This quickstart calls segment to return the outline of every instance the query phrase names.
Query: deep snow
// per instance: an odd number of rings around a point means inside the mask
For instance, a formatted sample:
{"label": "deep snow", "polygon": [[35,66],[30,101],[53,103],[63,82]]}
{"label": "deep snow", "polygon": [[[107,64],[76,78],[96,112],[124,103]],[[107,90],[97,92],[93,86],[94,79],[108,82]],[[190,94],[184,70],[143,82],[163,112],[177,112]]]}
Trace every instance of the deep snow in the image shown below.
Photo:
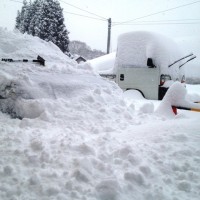
{"label": "deep snow", "polygon": [[[26,117],[21,120],[11,118],[8,114],[0,113],[0,198],[6,200],[34,200],[38,199],[43,200],[51,199],[60,200],[72,199],[93,200],[178,200],[199,200],[200,192],[200,134],[199,113],[194,113],[187,111],[179,111],[178,115],[167,115],[170,108],[166,106],[162,113],[154,111],[159,110],[160,102],[143,100],[138,95],[136,100],[128,99],[128,94],[123,94],[120,88],[114,83],[104,79],[93,73],[90,68],[83,69],[76,65],[58,50],[54,45],[29,36],[13,33],[0,29],[0,56],[11,56],[17,59],[21,56],[35,58],[38,54],[46,58],[47,63],[46,67],[30,64],[0,63],[1,85],[7,81],[16,82],[20,88],[24,89],[25,94],[33,95],[31,91],[35,91],[33,98],[18,95],[17,104],[10,104],[24,111]],[[193,89],[192,93],[185,98],[198,98],[200,86],[189,86],[188,90]],[[45,87],[38,83],[46,83]],[[60,86],[64,86],[59,92]],[[32,116],[33,112],[37,114]]]}

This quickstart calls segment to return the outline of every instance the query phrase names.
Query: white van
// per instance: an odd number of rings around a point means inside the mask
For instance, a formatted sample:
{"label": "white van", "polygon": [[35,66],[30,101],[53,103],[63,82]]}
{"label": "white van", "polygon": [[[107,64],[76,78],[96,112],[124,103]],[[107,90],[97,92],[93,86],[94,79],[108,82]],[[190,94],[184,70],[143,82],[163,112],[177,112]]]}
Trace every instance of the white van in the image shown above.
{"label": "white van", "polygon": [[155,33],[139,31],[137,32],[132,32],[123,34],[119,36],[114,68],[115,82],[124,90],[130,90],[132,89],[140,91],[145,98],[155,100],[162,99],[170,85],[175,81],[179,81],[184,82],[185,80],[184,67],[181,66],[185,58],[190,58],[189,60],[193,59],[193,54],[187,55],[189,56],[182,57],[181,52],[176,44],[170,39],[164,36]]}

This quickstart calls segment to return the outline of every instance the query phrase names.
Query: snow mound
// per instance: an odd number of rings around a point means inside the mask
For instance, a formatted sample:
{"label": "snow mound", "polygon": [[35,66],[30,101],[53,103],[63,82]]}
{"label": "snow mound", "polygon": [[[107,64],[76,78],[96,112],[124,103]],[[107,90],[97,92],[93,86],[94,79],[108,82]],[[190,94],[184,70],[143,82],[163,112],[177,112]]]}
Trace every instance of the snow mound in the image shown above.
{"label": "snow mound", "polygon": [[189,109],[192,108],[200,109],[200,105],[192,102],[187,99],[189,99],[189,95],[187,94],[187,90],[184,84],[179,83],[178,81],[172,84],[172,85],[167,92],[159,106],[156,112],[162,115],[165,115],[170,117],[175,115],[174,114],[172,108],[172,106],[178,107],[189,108]]}
{"label": "snow mound", "polygon": [[116,53],[115,52],[102,56],[99,57],[88,61],[83,65],[90,65],[93,70],[97,73],[102,74],[108,74],[113,73],[114,64],[115,60]]}
{"label": "snow mound", "polygon": [[[51,99],[55,103],[57,99],[67,99],[74,96],[78,93],[83,92],[88,88],[92,88],[89,83],[79,78],[77,74],[88,75],[88,78],[94,79],[96,77],[90,69],[81,69],[77,67],[76,62],[70,59],[67,55],[63,54],[59,48],[51,42],[47,42],[35,37],[29,35],[12,32],[7,31],[1,28],[0,31],[0,48],[2,58],[10,58],[16,60],[28,59],[29,60],[36,59],[38,54],[45,59],[45,67],[35,63],[31,62],[26,63],[22,62],[6,62],[0,61],[0,110],[9,114],[13,117],[17,117],[22,118],[26,117],[31,118],[39,117],[41,113],[48,109],[47,102]],[[97,78],[96,82],[100,81],[102,80]]]}
{"label": "snow mound", "polygon": [[[146,102],[139,112],[135,112],[134,105],[127,106],[122,97],[123,93],[114,82],[106,81],[95,75],[89,70],[82,70],[65,63],[59,62],[43,67],[31,64],[11,63],[0,63],[1,94],[5,99],[0,98],[0,102],[7,101],[2,106],[10,103],[10,109],[14,108],[16,113],[25,117],[21,120],[11,118],[6,114],[0,113],[0,153],[0,200],[23,199],[31,200],[35,199],[52,200],[80,199],[85,200],[152,200],[159,199],[166,200],[170,199],[193,200],[199,200],[200,156],[199,118],[179,118],[179,120],[168,120],[152,113],[153,108],[152,104]],[[135,94],[141,102],[141,96]]]}
{"label": "snow mound", "polygon": [[[168,70],[172,70],[175,74],[178,69],[174,67],[170,69],[168,69],[168,65],[171,64],[178,59],[181,58],[182,53],[178,46],[174,41],[167,37],[156,33],[151,32],[139,31],[133,32],[125,33],[119,36],[118,40],[117,55],[116,54],[115,71],[119,67],[147,67],[147,59],[152,57],[154,65],[161,69],[161,74],[167,74]],[[175,65],[178,66],[178,64]]]}
{"label": "snow mound", "polygon": [[186,98],[188,101],[195,102],[200,102],[200,92],[199,85],[193,85],[187,84],[187,88],[186,86],[187,90],[187,94]]}
{"label": "snow mound", "polygon": [[52,65],[56,63],[67,64],[74,66],[76,65],[75,61],[71,60],[67,55],[63,54],[61,50],[54,44],[51,42],[47,42],[37,37],[34,37],[30,35],[24,34],[22,34],[18,32],[8,31],[0,27],[0,47],[1,57],[0,59],[5,58],[9,58],[17,60],[28,59],[36,59],[38,55],[45,59],[48,64]]}

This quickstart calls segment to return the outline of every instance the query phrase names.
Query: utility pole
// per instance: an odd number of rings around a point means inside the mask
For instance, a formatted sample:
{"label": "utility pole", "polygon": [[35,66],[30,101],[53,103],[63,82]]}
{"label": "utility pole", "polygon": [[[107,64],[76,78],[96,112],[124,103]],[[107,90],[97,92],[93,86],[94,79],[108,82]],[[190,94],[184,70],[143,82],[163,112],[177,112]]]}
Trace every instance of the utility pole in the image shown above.
{"label": "utility pole", "polygon": [[108,21],[108,31],[107,44],[107,54],[111,53],[110,52],[110,47],[111,33],[111,18],[109,18]]}

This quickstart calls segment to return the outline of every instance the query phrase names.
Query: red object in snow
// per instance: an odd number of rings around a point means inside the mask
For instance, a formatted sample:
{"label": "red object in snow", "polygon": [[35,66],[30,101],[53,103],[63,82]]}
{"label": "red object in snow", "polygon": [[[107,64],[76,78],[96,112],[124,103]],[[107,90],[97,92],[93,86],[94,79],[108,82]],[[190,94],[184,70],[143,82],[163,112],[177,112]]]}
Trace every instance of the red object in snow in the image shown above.
{"label": "red object in snow", "polygon": [[172,109],[175,115],[177,115],[177,107],[173,106],[172,105]]}

